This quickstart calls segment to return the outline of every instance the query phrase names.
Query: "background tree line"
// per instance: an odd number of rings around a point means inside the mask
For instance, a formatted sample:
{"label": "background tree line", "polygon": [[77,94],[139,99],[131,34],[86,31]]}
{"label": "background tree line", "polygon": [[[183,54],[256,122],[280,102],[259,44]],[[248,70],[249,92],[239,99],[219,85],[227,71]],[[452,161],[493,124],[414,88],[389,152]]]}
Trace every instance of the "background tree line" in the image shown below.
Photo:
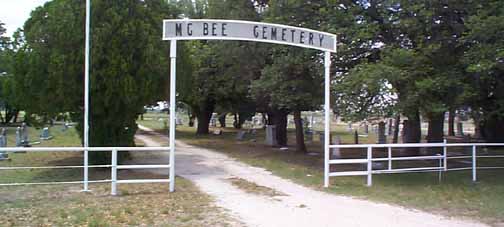
{"label": "background tree line", "polygon": [[[503,52],[504,3],[497,0],[475,0],[467,1],[445,0],[412,1],[402,0],[245,0],[241,1],[219,0],[133,0],[115,1],[93,0],[92,20],[91,97],[91,135],[90,142],[92,146],[131,146],[137,127],[135,121],[145,105],[168,97],[169,43],[161,41],[162,20],[181,17],[236,19],[286,24],[330,32],[339,35],[338,53],[333,56],[332,110],[345,119],[356,121],[381,118],[407,119],[404,142],[419,142],[421,138],[420,118],[427,119],[429,123],[427,141],[432,142],[443,140],[444,114],[449,111],[452,122],[455,111],[464,111],[472,118],[481,137],[492,142],[503,141],[504,125]],[[179,41],[177,88],[178,99],[189,107],[192,120],[197,119],[197,134],[206,134],[212,113],[217,112],[222,116],[233,113],[236,118],[234,127],[240,128],[244,121],[257,113],[263,113],[268,123],[277,125],[277,139],[281,147],[287,145],[287,114],[294,114],[297,150],[305,152],[301,111],[322,110],[323,85],[322,56],[318,51],[260,43],[222,41]],[[1,40],[0,45],[0,98],[4,112],[0,120],[5,123],[13,121],[19,110],[25,111],[29,119],[51,119],[63,113],[69,113],[82,129],[83,91],[84,1],[54,0],[34,10],[22,29],[10,39],[3,36],[4,30],[0,29]]]}

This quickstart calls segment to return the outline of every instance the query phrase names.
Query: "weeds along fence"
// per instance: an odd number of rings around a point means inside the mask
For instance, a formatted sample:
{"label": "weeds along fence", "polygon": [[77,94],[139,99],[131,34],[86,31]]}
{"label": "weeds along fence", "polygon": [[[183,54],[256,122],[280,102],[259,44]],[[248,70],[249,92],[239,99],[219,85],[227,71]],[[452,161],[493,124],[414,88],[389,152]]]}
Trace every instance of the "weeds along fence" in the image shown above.
{"label": "weeds along fence", "polygon": [[[150,151],[164,151],[170,152],[170,160],[173,161],[174,154],[170,147],[91,147],[87,148],[81,147],[45,147],[43,148],[0,148],[0,151],[5,152],[25,152],[29,153],[34,152],[84,152],[84,158],[83,165],[63,166],[12,166],[0,167],[0,171],[13,170],[55,169],[83,169],[83,181],[58,181],[44,182],[8,183],[2,183],[0,186],[17,186],[40,185],[71,184],[83,184],[84,188],[83,192],[86,191],[89,183],[111,183],[111,195],[117,195],[117,185],[120,184],[147,183],[169,183],[171,192],[174,187],[174,183],[175,176],[174,163],[170,163],[162,165],[149,165],[145,164],[139,165],[118,165],[118,152],[123,151],[135,152]],[[117,176],[118,170],[122,170],[125,169],[168,169],[168,178],[164,179],[137,179],[119,180]],[[87,152],[111,152],[111,165],[88,165]],[[111,168],[111,174],[110,179],[102,180],[89,180],[88,173],[89,168]]]}
{"label": "weeds along fence", "polygon": [[[477,171],[487,169],[504,169],[504,165],[500,166],[478,166],[478,162],[483,159],[500,159],[504,161],[504,155],[498,154],[503,152],[489,152],[488,149],[499,147],[504,147],[504,143],[448,143],[445,141],[442,143],[421,143],[399,144],[367,144],[345,145],[330,145],[331,153],[336,151],[340,154],[340,158],[325,157],[329,167],[325,169],[325,176],[327,180],[331,177],[350,176],[367,176],[367,186],[372,186],[372,174],[410,173],[415,172],[438,172],[440,181],[442,180],[442,172],[472,170],[472,181],[477,181]],[[411,149],[424,149],[419,155],[405,155],[408,151],[398,155],[392,155],[397,152],[397,148],[402,150]],[[345,153],[356,149],[364,150],[365,154],[357,157],[343,158]],[[354,168],[337,168],[344,165],[353,165]],[[408,164],[404,161],[415,161]],[[454,162],[449,163],[450,159]]]}

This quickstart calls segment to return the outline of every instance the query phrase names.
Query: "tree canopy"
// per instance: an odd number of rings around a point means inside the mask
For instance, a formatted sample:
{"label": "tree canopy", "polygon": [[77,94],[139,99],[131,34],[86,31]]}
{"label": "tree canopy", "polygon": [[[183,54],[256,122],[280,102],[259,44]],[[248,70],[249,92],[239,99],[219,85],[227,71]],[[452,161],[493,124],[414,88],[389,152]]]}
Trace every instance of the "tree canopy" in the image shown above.
{"label": "tree canopy", "polygon": [[[143,106],[161,99],[167,99],[168,89],[169,45],[161,40],[162,19],[179,18],[202,18],[235,19],[276,23],[321,30],[338,35],[338,53],[332,56],[332,108],[335,113],[351,121],[405,117],[408,131],[405,142],[421,141],[420,118],[426,119],[429,123],[428,141],[442,140],[445,113],[460,110],[469,113],[488,141],[501,141],[504,132],[503,53],[504,4],[500,1],[466,1],[448,0],[440,1],[376,0],[285,1],[281,0],[258,1],[200,0],[133,0],[115,1],[93,0],[91,66],[91,146],[131,146],[137,126],[135,119],[143,111]],[[177,88],[178,100],[186,104],[198,122],[198,134],[209,133],[208,123],[213,113],[235,113],[238,117],[235,126],[240,127],[243,122],[259,111],[268,117],[268,123],[277,125],[277,138],[282,146],[287,144],[286,130],[288,113],[295,114],[297,136],[303,136],[300,111],[320,110],[322,106],[323,77],[322,68],[323,55],[317,51],[269,44],[235,41],[188,41],[179,43]],[[64,0],[53,0],[34,10],[22,29],[11,39],[4,36],[5,30],[0,22],[0,97],[4,107],[12,110],[10,116],[2,116],[4,123],[21,109],[27,112],[27,120],[43,122],[67,112],[82,127],[83,110],[84,2]],[[304,151],[302,139],[297,139],[298,149]]]}

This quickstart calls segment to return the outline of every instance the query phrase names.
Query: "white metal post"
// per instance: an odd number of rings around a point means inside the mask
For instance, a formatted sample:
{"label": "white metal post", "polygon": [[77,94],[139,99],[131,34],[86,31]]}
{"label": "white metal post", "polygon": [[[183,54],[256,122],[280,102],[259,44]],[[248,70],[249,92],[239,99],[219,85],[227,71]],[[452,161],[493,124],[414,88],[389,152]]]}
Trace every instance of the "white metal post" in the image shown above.
{"label": "white metal post", "polygon": [[112,151],[111,170],[111,195],[116,195],[117,193],[117,149],[113,149]]}
{"label": "white metal post", "polygon": [[325,102],[324,106],[325,116],[324,139],[324,187],[329,187],[329,156],[330,134],[330,78],[331,56],[331,52],[325,52],[325,58],[324,62],[325,70]]}
{"label": "white metal post", "polygon": [[391,149],[393,148],[389,147],[388,148],[388,169],[389,171],[392,170],[392,153]]}
{"label": "white metal post", "polygon": [[476,164],[477,158],[477,150],[476,145],[473,145],[472,148],[472,181],[475,182],[477,181],[477,162]]}
{"label": "white metal post", "polygon": [[370,146],[368,146],[367,151],[367,185],[368,187],[372,186],[372,147]]}
{"label": "white metal post", "polygon": [[[84,96],[85,94],[84,101],[84,147],[88,149],[89,145],[89,82],[90,60],[90,24],[91,8],[91,4],[90,0],[86,0],[86,7],[85,40],[85,75],[84,82],[85,80],[84,91]],[[86,149],[84,152],[84,186],[83,191],[89,191],[88,186],[88,166],[89,162],[88,157],[88,150]]]}
{"label": "white metal post", "polygon": [[169,187],[170,192],[173,192],[175,189],[175,132],[176,99],[176,67],[177,45],[177,40],[171,40],[170,53],[171,62],[170,67],[171,67],[170,76],[170,119],[169,140],[170,152],[169,157],[170,167],[169,172],[169,176],[170,180]]}
{"label": "white metal post", "polygon": [[447,171],[448,170],[448,166],[446,165],[448,165],[447,152],[447,141],[448,140],[444,139],[443,144],[443,163],[444,171]]}
{"label": "white metal post", "polygon": [[[446,160],[446,158],[442,159],[439,159],[439,163],[438,178],[438,182],[441,183],[442,179],[442,175],[443,171],[447,171],[446,170],[442,170],[443,166],[443,160]],[[438,154],[436,155],[440,156],[442,155]]]}

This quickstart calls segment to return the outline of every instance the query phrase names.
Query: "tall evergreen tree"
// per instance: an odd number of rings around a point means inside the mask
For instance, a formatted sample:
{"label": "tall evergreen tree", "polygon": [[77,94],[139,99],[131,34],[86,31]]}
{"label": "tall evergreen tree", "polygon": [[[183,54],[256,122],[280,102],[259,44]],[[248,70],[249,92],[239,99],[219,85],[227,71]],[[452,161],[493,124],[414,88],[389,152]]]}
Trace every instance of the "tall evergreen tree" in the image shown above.
{"label": "tall evergreen tree", "polygon": [[[138,114],[143,113],[143,106],[155,100],[167,86],[165,78],[168,73],[168,44],[161,42],[161,20],[167,18],[176,18],[180,12],[162,0],[134,0],[116,1],[94,0],[92,4],[92,30],[90,105],[90,146],[134,146],[134,135],[137,129],[136,121]],[[84,1],[54,0],[35,10],[24,26],[26,41],[25,65],[18,65],[16,76],[17,83],[21,85],[27,97],[23,97],[24,108],[29,113],[49,117],[64,112],[70,112],[73,120],[79,123],[77,128],[82,132],[83,112],[83,89]],[[92,161],[100,162],[106,160],[102,154],[92,153]],[[27,66],[28,70],[22,68]]]}

